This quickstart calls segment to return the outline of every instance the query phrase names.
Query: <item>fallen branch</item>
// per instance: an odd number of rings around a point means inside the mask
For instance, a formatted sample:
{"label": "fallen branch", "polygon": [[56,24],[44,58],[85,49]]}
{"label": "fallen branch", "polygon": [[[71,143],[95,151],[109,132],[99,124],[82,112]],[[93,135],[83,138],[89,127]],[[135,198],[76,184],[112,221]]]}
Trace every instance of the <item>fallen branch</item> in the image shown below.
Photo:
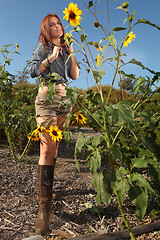
{"label": "fallen branch", "polygon": [[75,233],[71,231],[64,226],[61,227],[66,231],[72,236],[76,235],[75,234]]}
{"label": "fallen branch", "polygon": [[[100,231],[96,233],[85,235],[77,236],[73,238],[69,239],[70,240],[111,240],[126,239],[130,238],[129,232],[126,230],[124,231],[119,231],[106,233],[106,231]],[[132,229],[132,231],[135,237],[141,235],[145,233],[151,232],[156,230],[160,230],[160,220],[158,221],[153,223],[147,224],[143,226],[137,227]]]}
{"label": "fallen branch", "polygon": [[52,234],[50,235],[54,235],[62,237],[68,239],[74,236],[72,235],[60,230],[52,230]]}
{"label": "fallen branch", "polygon": [[0,227],[0,230],[6,230],[13,231],[20,232],[20,228],[18,229],[16,229],[8,227]]}
{"label": "fallen branch", "polygon": [[20,226],[14,223],[7,219],[4,219],[4,221],[17,227],[21,227]]}
{"label": "fallen branch", "polygon": [[14,215],[10,213],[5,210],[3,211],[10,216],[15,218],[15,216]]}

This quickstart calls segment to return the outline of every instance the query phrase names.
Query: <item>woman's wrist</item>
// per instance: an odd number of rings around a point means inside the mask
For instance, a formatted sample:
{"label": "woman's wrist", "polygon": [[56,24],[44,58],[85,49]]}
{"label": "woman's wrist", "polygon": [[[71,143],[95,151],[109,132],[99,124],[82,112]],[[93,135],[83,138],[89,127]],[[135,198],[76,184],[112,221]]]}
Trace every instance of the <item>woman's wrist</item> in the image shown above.
{"label": "woman's wrist", "polygon": [[50,67],[51,63],[56,59],[55,57],[51,55],[51,56],[48,57],[41,62],[42,65],[46,68]]}
{"label": "woman's wrist", "polygon": [[53,55],[51,55],[48,57],[47,58],[50,63],[50,64],[57,58]]}
{"label": "woman's wrist", "polygon": [[49,60],[48,59],[47,57],[46,59],[45,59],[40,63],[44,66],[42,67],[49,68],[51,64]]}
{"label": "woman's wrist", "polygon": [[51,63],[49,59],[48,58],[47,56],[47,60],[50,65],[51,65]]}

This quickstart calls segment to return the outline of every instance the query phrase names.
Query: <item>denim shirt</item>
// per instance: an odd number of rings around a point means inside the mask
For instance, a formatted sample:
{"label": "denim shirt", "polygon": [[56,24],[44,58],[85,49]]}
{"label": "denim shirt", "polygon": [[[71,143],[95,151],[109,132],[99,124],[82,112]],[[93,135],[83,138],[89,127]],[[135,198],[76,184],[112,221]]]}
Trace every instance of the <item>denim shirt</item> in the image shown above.
{"label": "denim shirt", "polygon": [[[67,62],[69,54],[65,46],[62,46],[62,50],[63,54],[60,52],[58,56],[45,71],[41,74],[40,73],[40,64],[43,60],[51,55],[53,51],[53,48],[51,47],[46,46],[46,52],[44,55],[44,51],[42,43],[39,43],[34,50],[29,66],[29,71],[32,78],[39,76],[45,79],[45,85],[47,85],[49,81],[52,82],[56,82],[56,84],[62,83],[69,84],[70,72],[71,62],[70,58]],[[56,80],[53,79],[55,78],[47,75],[51,74],[53,73],[57,73],[60,77],[60,79]]]}

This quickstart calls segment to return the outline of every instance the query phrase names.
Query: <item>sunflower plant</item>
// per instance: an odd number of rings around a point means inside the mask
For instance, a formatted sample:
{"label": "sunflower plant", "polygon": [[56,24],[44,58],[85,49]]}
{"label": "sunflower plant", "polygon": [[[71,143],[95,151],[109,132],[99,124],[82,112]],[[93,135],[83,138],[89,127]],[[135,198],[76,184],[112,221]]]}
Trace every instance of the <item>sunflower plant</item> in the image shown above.
{"label": "sunflower plant", "polygon": [[[136,41],[136,32],[132,29],[138,24],[147,24],[159,30],[159,26],[144,19],[135,20],[135,12],[130,14],[129,9],[129,3],[125,2],[120,6],[117,7],[117,11],[123,11],[127,14],[124,23],[128,27],[114,27],[111,31],[110,26],[110,21],[108,21],[108,26],[103,26],[97,16],[96,7],[98,3],[97,0],[87,2],[82,0],[86,10],[86,14],[91,14],[95,19],[92,26],[101,30],[104,36],[98,41],[89,41],[89,34],[83,30],[83,22],[82,13],[77,4],[70,3],[63,13],[65,14],[64,19],[66,19],[73,28],[68,34],[68,37],[72,32],[72,40],[79,48],[78,52],[82,53],[82,64],[91,75],[94,80],[96,90],[88,89],[85,95],[78,93],[76,88],[70,89],[66,87],[67,95],[71,100],[72,104],[76,104],[79,110],[76,116],[76,121],[80,124],[79,128],[85,124],[90,128],[99,132],[98,136],[92,137],[86,139],[84,134],[80,130],[75,149],[75,158],[78,170],[80,169],[78,157],[84,155],[86,165],[90,170],[93,175],[93,185],[97,193],[96,199],[97,203],[105,202],[109,203],[114,193],[117,198],[122,217],[129,232],[131,239],[135,239],[124,211],[123,207],[126,196],[133,205],[140,219],[143,219],[147,209],[149,201],[154,197],[159,202],[160,193],[157,187],[160,182],[160,168],[158,147],[154,138],[156,127],[159,121],[160,117],[158,112],[151,116],[144,108],[146,101],[150,99],[159,89],[156,85],[160,77],[160,73],[152,70],[145,66],[134,58],[125,63],[124,56],[127,55],[123,51]],[[123,89],[121,89],[121,100],[117,103],[112,103],[111,99],[114,88],[115,81],[117,76],[121,85],[123,77],[130,77],[133,81],[132,91],[133,93],[133,100],[127,100],[123,98]],[[135,64],[151,73],[154,77],[146,79],[142,77],[137,78],[134,74],[128,74],[124,72],[123,67],[128,64]],[[114,73],[107,96],[103,93],[103,86],[107,81],[107,73],[104,66],[109,62],[114,69]],[[120,32],[124,33],[120,40],[114,37]],[[107,11],[109,20],[109,0],[107,0]],[[155,91],[151,90],[154,85]]]}
{"label": "sunflower plant", "polygon": [[[34,92],[36,92],[35,88],[33,88],[33,85],[31,90],[25,90],[19,91],[17,84],[16,77],[7,70],[12,63],[12,59],[14,54],[19,54],[18,50],[19,46],[16,42],[15,47],[11,44],[3,46],[0,50],[0,63],[1,61],[0,68],[0,125],[1,137],[6,136],[12,155],[15,160],[20,161],[24,156],[29,147],[31,140],[27,138],[28,132],[35,126],[34,107],[31,103],[34,97]],[[26,104],[26,99],[30,103]]]}

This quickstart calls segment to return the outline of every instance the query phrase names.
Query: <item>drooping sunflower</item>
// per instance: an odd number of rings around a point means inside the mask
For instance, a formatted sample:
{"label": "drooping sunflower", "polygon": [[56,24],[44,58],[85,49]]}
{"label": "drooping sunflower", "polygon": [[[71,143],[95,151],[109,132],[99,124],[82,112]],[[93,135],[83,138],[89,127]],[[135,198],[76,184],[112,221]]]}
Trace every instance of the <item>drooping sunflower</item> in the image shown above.
{"label": "drooping sunflower", "polygon": [[100,44],[98,43],[100,42],[93,42],[93,44],[97,51],[102,50],[102,48]]}
{"label": "drooping sunflower", "polygon": [[82,12],[78,7],[77,4],[71,3],[68,5],[68,9],[66,8],[65,7],[65,11],[62,12],[66,15],[62,18],[65,19],[74,27],[78,26],[79,25],[82,18],[79,16],[84,14]]}
{"label": "drooping sunflower", "polygon": [[86,122],[86,118],[83,116],[84,115],[78,112],[77,113],[76,119],[78,123],[79,122],[81,124],[87,123]]}
{"label": "drooping sunflower", "polygon": [[130,32],[126,40],[124,41],[123,46],[123,47],[127,47],[128,45],[129,44],[136,39],[133,39],[137,37],[135,36],[137,35],[133,34],[133,30],[132,32]]}
{"label": "drooping sunflower", "polygon": [[39,127],[33,131],[33,134],[37,134],[42,133],[43,134],[47,133],[47,129],[46,131],[45,127]]}
{"label": "drooping sunflower", "polygon": [[44,128],[46,127],[40,127],[36,128],[32,133],[29,133],[28,138],[32,140],[37,141],[39,140],[39,133],[43,134],[44,136],[47,132],[48,131]]}
{"label": "drooping sunflower", "polygon": [[63,135],[62,137],[62,131],[56,126],[51,125],[48,131],[50,136],[51,136],[52,140],[55,141],[60,141],[58,140],[62,139]]}
{"label": "drooping sunflower", "polygon": [[67,33],[66,33],[64,38],[67,44],[69,44],[73,42],[73,39],[71,34]]}
{"label": "drooping sunflower", "polygon": [[39,135],[34,133],[29,133],[28,138],[29,139],[30,139],[34,141],[38,141],[39,139]]}

